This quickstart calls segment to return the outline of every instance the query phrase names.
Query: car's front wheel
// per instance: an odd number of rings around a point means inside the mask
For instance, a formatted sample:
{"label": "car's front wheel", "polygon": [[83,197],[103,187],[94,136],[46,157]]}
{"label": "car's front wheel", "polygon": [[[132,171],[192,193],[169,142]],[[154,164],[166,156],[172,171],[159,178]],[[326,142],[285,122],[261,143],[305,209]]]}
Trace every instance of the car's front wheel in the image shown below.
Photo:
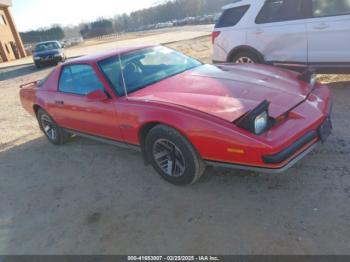
{"label": "car's front wheel", "polygon": [[187,185],[196,182],[204,172],[205,168],[205,164],[191,143],[176,130],[167,126],[162,125],[158,125],[149,132],[146,139],[145,148],[148,157],[152,165],[162,178],[171,183],[177,185]]}
{"label": "car's front wheel", "polygon": [[50,142],[56,145],[61,145],[65,143],[69,137],[69,134],[59,127],[48,113],[42,109],[38,109],[37,116],[40,128]]}

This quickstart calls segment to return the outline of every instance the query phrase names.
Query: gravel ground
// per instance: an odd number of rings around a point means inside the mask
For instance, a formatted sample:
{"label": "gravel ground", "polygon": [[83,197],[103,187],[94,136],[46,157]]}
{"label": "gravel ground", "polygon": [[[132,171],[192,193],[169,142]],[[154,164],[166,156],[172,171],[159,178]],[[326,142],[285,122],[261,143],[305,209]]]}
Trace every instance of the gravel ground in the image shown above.
{"label": "gravel ground", "polygon": [[[60,147],[51,146],[39,131],[36,121],[21,108],[18,95],[20,84],[39,79],[46,75],[51,69],[38,71],[32,66],[24,66],[0,71],[0,200],[0,254],[179,254],[350,254],[350,116],[350,76],[322,75],[319,79],[331,86],[334,102],[334,133],[325,144],[283,175],[268,175],[245,172],[209,169],[198,184],[187,187],[174,187],[161,180],[150,167],[145,167],[138,153],[83,139],[79,139]],[[210,62],[210,42],[208,36],[193,40],[174,43],[170,45],[205,61]]]}

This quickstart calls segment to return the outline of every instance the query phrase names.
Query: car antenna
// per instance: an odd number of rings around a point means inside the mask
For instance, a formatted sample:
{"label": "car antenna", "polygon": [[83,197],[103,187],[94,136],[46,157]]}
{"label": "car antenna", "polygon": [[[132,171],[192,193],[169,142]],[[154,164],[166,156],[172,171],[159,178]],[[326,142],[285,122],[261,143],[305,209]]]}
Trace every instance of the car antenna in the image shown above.
{"label": "car antenna", "polygon": [[120,53],[118,54],[120,67],[121,70],[121,74],[123,82],[124,90],[126,98],[128,98],[127,88],[125,79],[123,70],[122,66],[121,57]]}

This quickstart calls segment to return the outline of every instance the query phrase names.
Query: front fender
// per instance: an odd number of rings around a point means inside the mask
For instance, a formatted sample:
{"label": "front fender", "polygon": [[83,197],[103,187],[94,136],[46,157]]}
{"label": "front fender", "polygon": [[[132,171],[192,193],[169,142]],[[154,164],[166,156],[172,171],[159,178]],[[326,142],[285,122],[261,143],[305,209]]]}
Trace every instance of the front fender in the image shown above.
{"label": "front fender", "polygon": [[182,134],[195,148],[203,159],[207,160],[243,163],[249,158],[257,163],[261,161],[259,152],[268,146],[259,141],[246,131],[239,128],[232,123],[204,113],[174,105],[142,101],[131,101],[129,100],[117,105],[118,109],[119,121],[124,124],[121,126],[123,137],[127,143],[141,145],[140,137],[140,133],[143,128],[148,125],[162,124],[172,127]]}

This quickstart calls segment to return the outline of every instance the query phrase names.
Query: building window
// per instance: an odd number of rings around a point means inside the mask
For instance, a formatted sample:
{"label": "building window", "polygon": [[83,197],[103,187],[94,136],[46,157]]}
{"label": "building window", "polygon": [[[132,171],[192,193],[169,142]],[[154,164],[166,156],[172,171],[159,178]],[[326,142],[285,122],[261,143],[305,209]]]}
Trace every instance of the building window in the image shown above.
{"label": "building window", "polygon": [[6,25],[7,24],[6,21],[5,17],[2,15],[0,15],[0,25]]}
{"label": "building window", "polygon": [[8,47],[8,44],[5,44],[6,49],[8,54],[10,54],[10,51]]}

